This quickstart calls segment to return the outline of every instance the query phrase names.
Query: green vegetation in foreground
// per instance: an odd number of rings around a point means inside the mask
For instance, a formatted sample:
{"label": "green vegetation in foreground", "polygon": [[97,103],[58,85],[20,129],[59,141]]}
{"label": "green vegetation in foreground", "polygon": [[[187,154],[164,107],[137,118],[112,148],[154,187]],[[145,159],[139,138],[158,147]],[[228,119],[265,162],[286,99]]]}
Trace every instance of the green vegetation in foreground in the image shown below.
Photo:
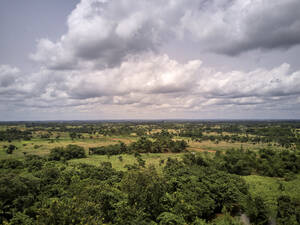
{"label": "green vegetation in foreground", "polygon": [[[52,162],[42,157],[26,156],[24,161],[16,160],[1,160],[0,165],[0,190],[1,204],[0,219],[3,224],[24,224],[28,225],[39,224],[120,224],[158,224],[162,225],[173,224],[183,225],[188,224],[200,224],[221,225],[226,222],[230,224],[239,224],[238,219],[229,215],[243,206],[242,200],[248,195],[247,187],[244,181],[238,176],[199,165],[189,157],[185,157],[180,161],[169,158],[159,174],[153,166],[145,167],[138,164],[124,172],[113,169],[110,163],[104,162],[97,166],[82,164],[67,164],[54,158]],[[72,146],[64,149],[69,156],[76,156],[82,149]],[[71,155],[69,149],[73,149]],[[217,217],[220,213],[225,214]]]}
{"label": "green vegetation in foreground", "polygon": [[290,181],[285,181],[284,179],[280,178],[269,177],[253,175],[243,177],[246,181],[249,186],[249,190],[251,194],[256,197],[260,197],[263,199],[269,210],[270,215],[275,217],[277,210],[277,198],[282,195],[286,195],[291,197],[293,199],[300,199],[300,175],[298,174],[296,178]]}
{"label": "green vegetation in foreground", "polygon": [[184,122],[180,121],[124,122],[77,122],[50,122],[0,123],[0,223],[9,224],[127,224],[151,224],[168,225],[172,224],[213,225],[238,225],[240,212],[249,215],[252,224],[267,225],[270,220],[276,220],[278,225],[293,225],[300,224],[300,121],[204,121]]}

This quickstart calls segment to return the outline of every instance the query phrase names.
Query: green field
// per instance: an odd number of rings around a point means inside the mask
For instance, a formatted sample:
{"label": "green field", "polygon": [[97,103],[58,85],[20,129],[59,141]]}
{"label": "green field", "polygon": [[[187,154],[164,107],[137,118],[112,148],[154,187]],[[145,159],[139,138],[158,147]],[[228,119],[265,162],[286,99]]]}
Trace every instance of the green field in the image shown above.
{"label": "green field", "polygon": [[[13,141],[9,142],[5,141],[0,142],[0,158],[20,158],[24,157],[23,151],[27,154],[33,154],[43,156],[49,154],[50,150],[55,147],[62,147],[66,146],[70,144],[75,144],[84,147],[87,152],[89,147],[95,147],[102,146],[119,143],[121,141],[127,144],[136,140],[138,138],[132,137],[118,137],[120,136],[112,137],[105,137],[99,136],[101,137],[90,139],[91,138],[77,139],[72,140],[70,137],[66,136],[66,137],[58,139],[60,140],[52,139],[47,139],[47,140],[40,138],[34,138],[29,141],[23,141],[25,140],[17,141]],[[4,146],[7,146],[11,144],[19,148],[10,155],[5,153]]]}
{"label": "green field", "polygon": [[[28,141],[21,140],[19,141],[14,140],[10,142],[4,141],[0,141],[0,159],[9,158],[21,158],[26,154],[34,154],[42,156],[49,154],[50,150],[55,147],[62,147],[66,146],[70,144],[75,144],[84,147],[88,152],[88,148],[92,147],[96,147],[110,145],[119,143],[120,141],[126,144],[136,141],[139,138],[135,136],[109,136],[95,135],[90,138],[89,134],[84,134],[83,138],[77,139],[72,140],[67,134],[60,133],[60,138],[56,139],[52,137],[48,139],[39,138],[37,134],[33,135],[35,137]],[[270,148],[270,146],[266,144],[260,143],[262,144],[240,143],[241,142],[230,143],[223,141],[217,143],[210,141],[204,141],[200,142],[194,141],[189,138],[181,137],[175,137],[174,140],[183,140],[187,141],[188,145],[187,151],[196,152],[202,152],[209,151],[207,152],[223,151],[234,148],[241,148],[241,147],[252,150],[256,150],[260,148]],[[10,155],[6,154],[3,148],[11,144],[19,148]],[[282,147],[272,146],[273,149],[282,149]],[[1,130],[5,128],[2,126],[0,126]],[[54,137],[56,134],[53,134]]]}
{"label": "green field", "polygon": [[[113,168],[123,171],[126,170],[125,165],[132,165],[135,163],[137,163],[136,159],[133,155],[123,154],[122,155],[118,155],[110,156],[110,157],[103,155],[93,155],[86,157],[88,158],[75,159],[69,160],[69,163],[72,164],[85,163],[90,165],[99,166],[101,162],[109,162],[111,163]],[[154,166],[159,169],[163,166],[168,158],[179,159],[180,159],[183,154],[181,153],[176,154],[170,153],[145,153],[147,154],[142,154],[142,159],[146,161],[146,166],[150,166],[150,165]],[[123,158],[120,160],[120,156]]]}

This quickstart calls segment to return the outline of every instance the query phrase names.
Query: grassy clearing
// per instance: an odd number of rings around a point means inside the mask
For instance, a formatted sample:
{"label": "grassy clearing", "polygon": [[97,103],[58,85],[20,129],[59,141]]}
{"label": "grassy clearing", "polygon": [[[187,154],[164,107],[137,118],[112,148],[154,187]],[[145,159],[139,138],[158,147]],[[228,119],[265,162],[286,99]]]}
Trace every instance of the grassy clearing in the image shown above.
{"label": "grassy clearing", "polygon": [[291,197],[292,198],[300,198],[300,175],[297,176],[295,180],[289,181],[285,181],[281,178],[276,178],[259,176],[255,175],[251,175],[249,176],[245,176],[244,178],[249,186],[250,193],[254,196],[258,196],[262,197],[265,201],[267,205],[270,210],[270,215],[274,216],[276,215],[277,207],[277,198],[281,195],[287,195]]}
{"label": "grassy clearing", "polygon": [[[96,147],[109,145],[118,143],[120,141],[124,142],[125,144],[129,144],[137,139],[133,137],[123,137],[119,136],[109,137],[100,136],[97,138],[92,138],[76,139],[72,140],[68,137],[63,137],[57,140],[53,139],[47,140],[49,139],[34,138],[29,141],[23,141],[25,140],[20,141],[4,142],[0,142],[0,159],[15,158],[20,158],[24,157],[23,151],[27,154],[33,154],[43,156],[49,154],[50,150],[55,147],[64,147],[70,144],[75,144],[84,147],[87,154],[90,147]],[[13,154],[6,154],[4,146],[7,146],[11,144],[15,145],[18,149],[13,152]]]}
{"label": "grassy clearing", "polygon": [[[118,170],[119,170],[123,171],[127,169],[123,167],[128,164],[132,165],[137,162],[134,156],[132,155],[127,154],[123,154],[121,155],[117,155],[109,157],[105,155],[90,155],[86,158],[69,160],[69,163],[73,164],[84,163],[97,166],[102,162],[110,162],[112,163],[112,167]],[[146,161],[146,166],[153,165],[157,168],[160,169],[162,165],[160,165],[161,160],[162,160],[166,161],[169,157],[175,159],[173,158],[181,159],[183,153],[178,154],[166,153],[150,153],[146,154],[142,154],[142,159]],[[122,155],[122,161],[118,158]]]}
{"label": "grassy clearing", "polygon": [[[238,149],[236,148],[241,148],[241,146],[245,149],[253,150],[257,150],[261,148],[267,148],[269,147],[268,144],[262,144],[264,143],[259,144],[243,143],[240,142],[230,143],[224,141],[220,141],[218,144],[214,142],[210,141],[204,141],[200,142],[192,141],[191,139],[185,138],[181,138],[187,141],[189,146],[188,150],[192,151],[196,151],[200,152],[205,151],[213,151],[211,152],[218,151],[224,151],[233,148]],[[282,149],[283,148],[271,146],[274,150],[274,148],[278,149]]]}
{"label": "grassy clearing", "polygon": [[[51,139],[46,139],[40,138],[41,134],[48,133],[44,131],[38,131],[34,133],[33,138],[29,141],[12,141],[11,143],[7,142],[0,142],[0,159],[13,158],[20,158],[25,157],[23,153],[28,154],[34,154],[42,156],[49,154],[50,150],[55,147],[64,147],[70,144],[75,144],[84,147],[87,153],[90,147],[96,147],[110,145],[115,144],[121,141],[126,144],[130,144],[132,142],[137,141],[138,137],[136,136],[111,136],[95,135],[83,134],[84,138],[76,139],[72,140],[67,132],[52,132]],[[233,148],[239,148],[242,146],[246,149],[256,150],[260,148],[267,147],[267,144],[262,144],[240,143],[238,142],[234,143],[230,143],[222,141],[217,144],[217,143],[210,141],[205,141],[199,142],[193,141],[189,138],[176,137],[173,139],[179,140],[183,139],[188,142],[189,148],[188,146],[187,150],[195,152],[206,152],[224,151]],[[10,145],[8,144],[13,144],[19,148],[10,155],[6,154],[4,147]],[[280,148],[272,146],[272,148],[280,149]],[[55,139],[56,136],[59,136],[59,139]],[[5,128],[2,125],[1,128]]]}
{"label": "grassy clearing", "polygon": [[[64,147],[70,144],[75,144],[84,147],[87,153],[90,147],[96,147],[109,145],[116,144],[121,141],[127,144],[136,141],[139,137],[127,136],[105,136],[99,135],[90,137],[85,134],[83,139],[77,139],[71,140],[69,136],[62,132],[59,139],[43,139],[37,136],[29,141],[12,141],[11,143],[7,142],[0,142],[0,159],[13,158],[20,158],[24,157],[23,151],[27,154],[34,154],[42,156],[49,154],[50,150],[55,147]],[[265,144],[258,144],[254,145],[250,143],[230,143],[221,141],[217,144],[213,142],[209,141],[198,142],[190,140],[189,138],[174,138],[178,140],[183,139],[187,141],[189,146],[187,150],[195,152],[209,152],[222,151],[227,150],[233,148],[239,148],[242,146],[246,149],[256,150],[263,147],[269,147]],[[19,148],[10,155],[6,154],[4,147],[10,145],[8,144],[13,144]],[[52,135],[55,136],[56,134]]]}
{"label": "grassy clearing", "polygon": [[[33,133],[33,139],[29,141],[12,141],[11,143],[6,142],[0,142],[0,159],[4,158],[20,158],[24,157],[23,151],[26,154],[34,154],[43,156],[49,154],[50,150],[55,147],[63,147],[70,144],[75,144],[84,147],[88,152],[88,148],[115,144],[121,141],[127,144],[137,140],[139,136],[134,136],[130,135],[126,136],[104,136],[97,133],[92,134],[82,133],[83,138],[71,140],[68,132],[52,131],[48,133],[48,129],[42,126],[43,127],[36,127],[36,129]],[[197,142],[193,141],[190,138],[174,137],[178,140],[183,139],[187,141],[189,145],[188,150],[195,152],[209,152],[222,151],[234,148],[239,148],[242,146],[246,149],[256,150],[260,148],[269,147],[265,144],[239,143],[240,142],[230,143],[222,141],[218,143],[210,141]],[[4,149],[4,145],[8,146],[9,144],[13,144],[19,148],[11,155],[7,155]],[[8,128],[16,128],[21,130],[25,130],[27,129],[25,125],[14,125],[16,126],[1,125],[0,130],[5,130]],[[153,128],[150,133],[162,132],[162,128]],[[65,125],[69,128],[80,128],[82,125]],[[178,133],[179,129],[166,129],[171,133]],[[147,125],[136,125],[136,127],[146,129],[150,127]],[[44,135],[50,135],[50,140],[40,137]],[[222,134],[230,135],[234,135],[234,133],[224,132]],[[209,135],[217,135],[217,132],[210,132]],[[283,149],[276,146],[272,146],[273,149]],[[220,128],[217,124],[215,127]]]}

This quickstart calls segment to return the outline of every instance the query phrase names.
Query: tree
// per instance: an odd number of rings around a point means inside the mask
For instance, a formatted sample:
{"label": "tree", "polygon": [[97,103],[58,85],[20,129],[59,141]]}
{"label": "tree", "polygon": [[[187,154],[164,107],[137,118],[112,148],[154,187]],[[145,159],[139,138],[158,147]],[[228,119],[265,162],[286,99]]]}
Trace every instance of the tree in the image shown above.
{"label": "tree", "polygon": [[12,154],[15,149],[16,149],[18,148],[14,145],[11,144],[7,147],[6,152],[8,154]]}
{"label": "tree", "polygon": [[3,159],[5,160],[0,160],[0,169],[20,169],[24,168],[23,162],[19,160],[15,159]]}
{"label": "tree", "polygon": [[161,177],[157,173],[154,168],[145,168],[147,169],[133,170],[129,170],[124,177],[121,182],[121,190],[128,195],[128,202],[129,206],[138,209],[142,210],[148,217],[154,220],[161,214],[162,208],[161,199],[165,193],[165,186],[163,181]]}
{"label": "tree", "polygon": [[74,132],[70,132],[69,135],[72,140],[74,140],[77,136],[78,135]]}
{"label": "tree", "polygon": [[250,219],[250,222],[260,225],[266,225],[269,223],[268,220],[268,212],[265,204],[262,198],[260,197],[256,197],[253,199],[249,196],[247,199],[246,209],[246,213]]}
{"label": "tree", "polygon": [[26,209],[29,209],[33,205],[35,201],[35,197],[39,192],[39,179],[32,177],[23,177],[15,173],[1,173],[0,180],[0,224],[3,219],[9,220],[15,212],[22,212]]}
{"label": "tree", "polygon": [[19,212],[17,212],[10,221],[9,225],[20,225],[24,224],[29,225],[33,225],[34,223],[33,219],[31,218],[27,215],[23,213]]}
{"label": "tree", "polygon": [[120,142],[120,149],[121,153],[125,153],[127,150],[127,148],[126,144],[125,144],[122,142]]}
{"label": "tree", "polygon": [[167,212],[163,212],[165,213],[160,214],[157,219],[157,220],[159,223],[159,225],[184,225],[186,224],[184,220],[181,216],[176,215],[172,213]]}
{"label": "tree", "polygon": [[295,210],[295,206],[293,202],[290,197],[286,195],[281,195],[283,196],[279,196],[277,200],[277,223],[280,225],[297,225],[298,223],[296,219]]}
{"label": "tree", "polygon": [[52,149],[51,149],[49,157],[50,160],[54,160],[56,161],[63,160],[67,160],[75,158],[84,158],[86,157],[85,152],[83,147],[76,145],[69,145],[64,148],[62,147],[56,147]]}
{"label": "tree", "polygon": [[121,156],[118,157],[118,158],[121,163],[123,161],[123,157]]}

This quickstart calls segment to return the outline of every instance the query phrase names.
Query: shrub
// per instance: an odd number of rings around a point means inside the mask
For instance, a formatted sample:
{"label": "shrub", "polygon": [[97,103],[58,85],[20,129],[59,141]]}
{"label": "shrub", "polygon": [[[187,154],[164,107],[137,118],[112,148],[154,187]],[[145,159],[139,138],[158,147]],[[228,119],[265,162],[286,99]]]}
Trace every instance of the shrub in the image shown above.
{"label": "shrub", "polygon": [[18,148],[14,145],[10,144],[6,150],[7,155],[8,154],[12,154],[15,149],[16,149]]}
{"label": "shrub", "polygon": [[57,147],[52,149],[50,153],[49,160],[53,160],[57,161],[62,160],[67,160],[75,158],[84,158],[86,157],[85,152],[83,147],[76,145],[69,145],[64,148],[62,147]]}

